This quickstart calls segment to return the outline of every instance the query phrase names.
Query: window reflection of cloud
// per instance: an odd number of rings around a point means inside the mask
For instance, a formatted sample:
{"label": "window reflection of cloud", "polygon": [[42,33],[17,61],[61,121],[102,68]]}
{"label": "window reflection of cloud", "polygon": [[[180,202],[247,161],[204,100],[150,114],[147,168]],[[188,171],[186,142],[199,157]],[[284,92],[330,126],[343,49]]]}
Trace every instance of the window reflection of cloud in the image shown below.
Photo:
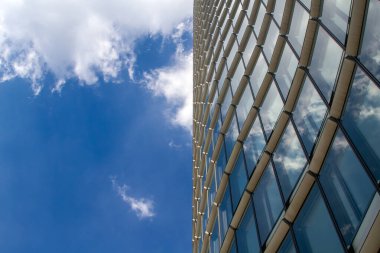
{"label": "window reflection of cloud", "polygon": [[262,108],[261,112],[262,111],[261,115],[263,122],[265,132],[268,134],[270,133],[280,113],[283,106],[283,103],[281,99],[278,91],[274,83],[272,83],[264,102]]}
{"label": "window reflection of cloud", "polygon": [[242,128],[243,124],[243,123],[247,117],[250,110],[253,104],[253,96],[252,96],[250,88],[247,86],[237,107],[236,108],[237,115],[240,128]]}
{"label": "window reflection of cloud", "polygon": [[249,174],[250,174],[258,159],[261,154],[264,147],[266,143],[264,137],[260,124],[259,118],[256,118],[256,119],[243,145],[244,150],[246,155]]}
{"label": "window reflection of cloud", "polygon": [[250,80],[255,97],[256,96],[263,81],[268,67],[266,63],[262,54],[261,53],[258,59],[254,70],[250,78]]}
{"label": "window reflection of cloud", "polygon": [[320,27],[318,33],[317,40],[313,55],[310,71],[316,82],[319,87],[328,101],[330,98],[331,94],[340,62],[342,53],[343,51],[327,33],[324,29]]}
{"label": "window reflection of cloud", "polygon": [[361,53],[359,57],[363,63],[372,73],[380,81],[380,70],[379,66],[380,62],[380,30],[378,26],[380,23],[380,1],[371,0],[369,5],[364,36],[362,46]]}

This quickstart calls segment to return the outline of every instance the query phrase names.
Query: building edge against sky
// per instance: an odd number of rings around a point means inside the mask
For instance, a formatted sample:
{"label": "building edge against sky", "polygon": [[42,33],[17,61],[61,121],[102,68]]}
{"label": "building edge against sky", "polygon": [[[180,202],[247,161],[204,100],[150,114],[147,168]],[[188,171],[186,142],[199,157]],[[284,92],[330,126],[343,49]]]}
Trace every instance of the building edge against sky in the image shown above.
{"label": "building edge against sky", "polygon": [[194,0],[194,75],[193,170],[193,231],[192,243],[194,252],[376,252],[380,249],[380,72],[380,2],[376,0],[325,1],[321,0]]}

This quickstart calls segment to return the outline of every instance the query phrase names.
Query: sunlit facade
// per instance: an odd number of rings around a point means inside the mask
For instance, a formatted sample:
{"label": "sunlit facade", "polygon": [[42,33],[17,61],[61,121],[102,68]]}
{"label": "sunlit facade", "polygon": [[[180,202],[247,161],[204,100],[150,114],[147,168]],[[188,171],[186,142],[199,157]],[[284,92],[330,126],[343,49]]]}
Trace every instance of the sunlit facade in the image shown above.
{"label": "sunlit facade", "polygon": [[193,252],[377,252],[380,247],[380,9],[380,0],[194,0],[194,92],[193,153]]}

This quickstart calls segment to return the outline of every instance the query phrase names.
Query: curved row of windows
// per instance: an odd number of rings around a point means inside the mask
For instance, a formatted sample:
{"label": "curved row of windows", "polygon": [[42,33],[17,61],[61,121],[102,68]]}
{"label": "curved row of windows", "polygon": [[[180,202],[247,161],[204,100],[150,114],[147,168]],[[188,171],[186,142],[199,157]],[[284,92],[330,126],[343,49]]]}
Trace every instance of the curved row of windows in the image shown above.
{"label": "curved row of windows", "polygon": [[[328,119],[337,121],[337,127],[323,163],[308,196],[294,221],[289,226],[289,230],[279,248],[279,252],[345,252],[353,249],[353,243],[368,210],[379,194],[380,170],[380,149],[377,144],[380,136],[380,28],[375,25],[379,23],[380,2],[372,0],[366,2],[361,42],[357,57],[347,56],[346,51],[354,1],[321,1],[318,18],[311,19],[310,13],[315,3],[310,0],[279,1],[239,0],[195,1],[194,37],[194,161],[193,240],[195,251],[219,252],[239,206],[241,199],[254,175],[258,164],[274,134],[279,128],[279,117],[286,112],[288,120],[276,145],[251,195],[250,200],[228,247],[231,252],[261,252],[266,248],[272,234],[290,203],[300,181],[304,176],[315,156],[315,149]],[[330,114],[343,64],[347,60],[353,63],[352,76],[340,119],[331,119]],[[303,73],[299,88],[293,87],[298,71]],[[290,111],[284,110],[293,96],[297,98]],[[304,46],[307,42],[306,36],[314,41],[310,50]],[[310,57],[305,66],[302,58],[309,53]],[[233,151],[238,144],[242,147],[236,155]],[[207,231],[207,223],[213,224],[212,231]],[[219,203],[214,200],[219,193],[222,197]],[[234,161],[232,167],[226,175],[230,161]],[[228,176],[227,184],[223,185],[223,176]]]}

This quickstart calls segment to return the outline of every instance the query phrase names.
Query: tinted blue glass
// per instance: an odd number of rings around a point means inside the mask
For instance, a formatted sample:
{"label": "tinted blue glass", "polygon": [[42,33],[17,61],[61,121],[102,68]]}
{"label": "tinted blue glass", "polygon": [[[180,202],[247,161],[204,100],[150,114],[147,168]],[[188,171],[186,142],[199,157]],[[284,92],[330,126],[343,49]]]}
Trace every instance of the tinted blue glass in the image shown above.
{"label": "tinted blue glass", "polygon": [[243,124],[247,117],[253,105],[254,100],[249,85],[247,85],[238,105],[237,105],[236,109],[237,119],[238,117],[238,122],[240,129],[242,128]]}
{"label": "tinted blue glass", "polygon": [[229,178],[231,187],[231,191],[233,207],[233,210],[235,210],[240,200],[241,196],[243,193],[247,183],[247,172],[245,167],[244,158],[243,152],[240,152],[236,163],[232,172],[232,173]]}
{"label": "tinted blue glass", "polygon": [[211,210],[212,206],[212,204],[214,201],[214,200],[216,193],[216,185],[215,187],[216,183],[215,184],[216,176],[216,171],[214,170],[213,176],[211,180],[210,188],[208,192],[208,203],[207,201],[209,209]]}
{"label": "tinted blue glass", "polygon": [[232,211],[232,207],[230,191],[229,185],[227,185],[225,193],[222,201],[219,208],[220,228],[221,241],[223,241],[226,233],[227,231],[233,215]]}
{"label": "tinted blue glass", "polygon": [[288,94],[298,63],[298,61],[293,52],[290,48],[286,42],[281,58],[277,72],[275,77],[280,88],[282,94],[284,98],[286,98]]}
{"label": "tinted blue glass", "polygon": [[230,88],[229,86],[226,92],[226,96],[225,94],[224,100],[221,107],[222,121],[224,121],[226,115],[229,108],[231,104],[232,98],[232,93]]}
{"label": "tinted blue glass", "polygon": [[220,117],[219,117],[217,121],[216,122],[213,132],[213,141],[214,145],[216,144],[220,131],[222,124]]}
{"label": "tinted blue glass", "polygon": [[273,19],[268,30],[264,46],[263,47],[264,53],[268,61],[270,61],[271,58],[273,53],[279,32],[278,28],[274,22],[273,23]]}
{"label": "tinted blue glass", "polygon": [[249,177],[252,173],[254,168],[266,144],[266,143],[262,129],[260,123],[259,118],[257,117],[243,145],[243,149],[244,149],[247,166],[248,175]]}
{"label": "tinted blue glass", "polygon": [[290,230],[287,235],[281,245],[278,251],[278,253],[297,253],[291,234]]}
{"label": "tinted blue glass", "polygon": [[313,54],[312,61],[310,67],[310,72],[313,78],[327,101],[329,101],[331,96],[335,81],[338,71],[342,55],[342,50],[336,43],[327,33],[321,26],[318,30],[318,35]]}
{"label": "tinted blue glass", "polygon": [[347,25],[349,16],[351,1],[345,0],[335,0],[333,1],[323,1],[323,7],[322,18],[321,16],[322,21],[335,36],[344,44],[347,30]]}
{"label": "tinted blue glass", "polygon": [[232,117],[231,123],[228,131],[226,135],[225,136],[225,140],[227,156],[228,157],[230,156],[237,139],[238,135],[239,135],[239,131],[236,119],[236,117]]}
{"label": "tinted blue glass", "polygon": [[374,187],[341,131],[339,130],[336,135],[335,139],[327,157],[320,175],[322,185],[327,196],[328,200],[338,224],[341,232],[348,246],[351,243],[374,195],[375,191]]}
{"label": "tinted blue glass", "polygon": [[293,117],[294,121],[299,133],[308,153],[310,154],[315,142],[317,136],[320,130],[321,125],[325,117],[327,110],[326,106],[311,82],[307,76],[303,86],[297,104],[293,113]]}
{"label": "tinted blue glass", "polygon": [[371,0],[368,7],[367,18],[365,25],[365,30],[361,50],[359,57],[361,61],[372,74],[380,81],[380,67],[379,69],[380,61],[380,31],[379,27],[380,21],[380,2],[376,0]]}
{"label": "tinted blue glass", "polygon": [[210,246],[210,252],[213,253],[219,253],[220,244],[219,239],[219,224],[218,219],[216,219],[213,230],[211,235]]}
{"label": "tinted blue glass", "polygon": [[260,115],[262,120],[265,133],[267,137],[269,137],[275,124],[280,113],[283,107],[283,103],[282,101],[279,93],[274,82],[272,82],[262,106],[261,110],[260,111]]}
{"label": "tinted blue glass", "polygon": [[251,76],[250,77],[250,82],[254,95],[257,95],[258,92],[266,74],[268,70],[268,67],[266,62],[262,54],[260,54],[260,55],[255,66],[254,71],[253,71]]}
{"label": "tinted blue glass", "polygon": [[270,163],[265,170],[253,195],[255,209],[258,219],[258,223],[260,238],[263,243],[267,238],[278,218],[283,208],[283,204],[281,200],[280,194],[275,177],[272,165]]}
{"label": "tinted blue glass", "polygon": [[260,252],[260,245],[258,240],[258,236],[256,228],[256,224],[255,219],[253,213],[252,203],[250,203],[247,208],[240,225],[237,231],[236,232],[237,241],[239,252],[240,253]]}
{"label": "tinted blue glass", "polygon": [[301,51],[304,40],[305,35],[309,17],[309,13],[296,1],[295,3],[293,15],[290,28],[289,35],[288,37],[293,47],[300,56],[301,52]]}
{"label": "tinted blue glass", "polygon": [[287,127],[274,154],[273,159],[280,183],[285,199],[288,199],[294,187],[298,180],[300,175],[305,167],[307,163],[307,161],[297,136],[294,129],[293,125],[290,121]]}
{"label": "tinted blue glass", "polygon": [[338,236],[320,193],[317,186],[315,184],[296,219],[293,227],[298,247],[301,252],[313,252],[318,253],[322,252],[327,253],[331,252],[332,253],[344,252]]}
{"label": "tinted blue glass", "polygon": [[366,75],[360,68],[357,68],[356,72],[349,96],[347,104],[342,120],[344,126],[353,142],[371,170],[377,180],[380,180],[380,151],[379,147],[380,133],[380,90]]}
{"label": "tinted blue glass", "polygon": [[216,163],[216,180],[218,186],[223,175],[225,166],[226,166],[226,153],[224,143],[221,148],[221,150],[218,159]]}

